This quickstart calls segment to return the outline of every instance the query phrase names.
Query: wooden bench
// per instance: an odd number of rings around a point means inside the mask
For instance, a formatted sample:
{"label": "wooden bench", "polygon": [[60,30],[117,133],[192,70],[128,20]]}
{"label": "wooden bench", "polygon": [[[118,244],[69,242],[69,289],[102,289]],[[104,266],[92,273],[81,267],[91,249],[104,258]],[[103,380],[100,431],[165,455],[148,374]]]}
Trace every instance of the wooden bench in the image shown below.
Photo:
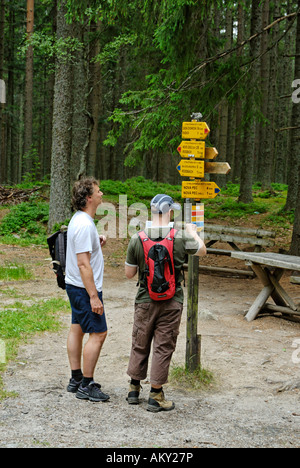
{"label": "wooden bench", "polygon": [[[256,229],[237,227],[232,227],[205,223],[204,236],[208,254],[231,256],[232,251],[242,251],[241,245],[248,245],[252,247],[255,252],[260,252],[266,248],[274,247],[276,233],[273,231],[268,231],[260,229]],[[205,271],[234,274],[234,275],[241,276],[255,277],[255,273],[250,268],[247,270],[241,270],[211,266],[200,265],[200,271]],[[230,249],[218,248],[212,247],[212,246],[218,243],[227,244],[232,248]]]}

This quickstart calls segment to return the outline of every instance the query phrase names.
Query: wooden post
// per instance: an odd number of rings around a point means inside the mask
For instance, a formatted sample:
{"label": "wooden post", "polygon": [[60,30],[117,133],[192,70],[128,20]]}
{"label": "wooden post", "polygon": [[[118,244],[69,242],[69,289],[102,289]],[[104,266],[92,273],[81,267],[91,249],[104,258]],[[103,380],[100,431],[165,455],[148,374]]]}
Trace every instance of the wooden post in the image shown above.
{"label": "wooden post", "polygon": [[[215,159],[219,152],[214,148],[205,148],[203,142],[209,134],[210,130],[207,124],[202,119],[202,113],[195,113],[191,116],[192,122],[184,122],[182,128],[182,138],[189,141],[182,141],[177,150],[183,158],[189,158],[188,164],[181,162],[177,169],[183,177],[189,177],[190,181],[186,181],[182,183],[182,198],[186,199],[185,208],[185,223],[192,223],[192,206],[188,197],[194,198],[196,202],[201,200],[200,199],[215,198],[220,191],[220,189],[215,183],[202,181],[203,170],[198,160],[211,159]],[[188,371],[193,372],[201,365],[201,335],[197,335],[198,313],[199,271],[199,258],[194,256],[189,256],[188,267],[188,292],[186,352],[186,367]],[[206,168],[207,172],[222,174],[227,174],[230,169],[229,163],[208,163],[204,162],[204,173]],[[197,220],[197,211],[196,209],[194,222],[198,225]]]}
{"label": "wooden post", "polygon": [[[198,304],[199,282],[199,257],[195,256],[189,255],[188,264],[188,286],[187,309],[186,347],[186,367],[189,372],[195,371],[200,366],[200,350],[201,336],[199,336],[197,332],[198,320]],[[191,216],[192,204],[190,199],[186,199],[185,208],[185,219],[186,223],[191,223]]]}
{"label": "wooden post", "polygon": [[188,270],[188,282],[187,327],[186,350],[186,368],[191,372],[195,371],[200,365],[200,337],[197,332],[198,320],[198,313],[199,271],[199,257],[189,255]]}
{"label": "wooden post", "polygon": [[[198,325],[198,305],[199,283],[199,257],[189,255],[188,264],[188,287],[187,310],[186,350],[186,367],[189,372],[194,372],[201,364],[201,335],[198,335],[197,329]],[[191,223],[192,219],[192,200],[186,199],[185,218],[185,223]],[[201,121],[202,118],[202,114],[192,114],[192,122]],[[195,155],[190,155],[189,159],[195,159]]]}

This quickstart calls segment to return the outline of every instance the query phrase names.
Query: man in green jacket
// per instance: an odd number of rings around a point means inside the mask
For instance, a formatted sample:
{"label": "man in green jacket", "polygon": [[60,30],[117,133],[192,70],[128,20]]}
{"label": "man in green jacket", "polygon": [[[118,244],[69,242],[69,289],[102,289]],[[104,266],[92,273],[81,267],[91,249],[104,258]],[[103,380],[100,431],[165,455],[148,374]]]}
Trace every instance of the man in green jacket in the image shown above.
{"label": "man in green jacket", "polygon": [[[125,274],[129,280],[139,273],[139,289],[136,296],[131,355],[127,373],[132,378],[127,399],[129,404],[139,404],[140,381],[146,379],[151,345],[153,345],[153,352],[150,376],[151,388],[148,403],[147,410],[152,412],[167,411],[174,409],[175,405],[172,401],[166,401],[162,387],[168,380],[169,368],[172,356],[175,350],[179,331],[183,307],[184,295],[181,283],[183,281],[182,268],[185,261],[186,254],[202,256],[206,254],[206,248],[204,242],[198,237],[195,224],[186,224],[185,230],[178,231],[174,239],[173,255],[175,271],[176,288],[174,296],[167,300],[151,300],[144,272],[146,265],[142,242],[138,234],[134,235],[129,243],[125,267]],[[166,238],[169,234],[171,229],[170,224],[172,210],[180,210],[180,205],[176,204],[170,196],[159,193],[151,202],[151,208],[153,219],[151,228],[145,229],[145,233],[152,241],[159,242]]]}

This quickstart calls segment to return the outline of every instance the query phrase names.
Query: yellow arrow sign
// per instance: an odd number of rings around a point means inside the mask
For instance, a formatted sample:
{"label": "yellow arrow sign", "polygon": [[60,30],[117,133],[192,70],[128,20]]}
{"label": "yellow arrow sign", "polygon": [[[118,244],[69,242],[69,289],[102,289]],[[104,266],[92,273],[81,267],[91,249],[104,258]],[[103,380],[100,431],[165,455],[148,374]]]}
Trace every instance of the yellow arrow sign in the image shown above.
{"label": "yellow arrow sign", "polygon": [[182,141],[178,148],[177,149],[178,151],[182,157],[187,158],[192,155],[196,158],[205,159],[205,142],[199,141]]}
{"label": "yellow arrow sign", "polygon": [[220,191],[220,189],[214,182],[188,181],[183,181],[182,184],[182,198],[205,199],[212,199],[216,197]]}
{"label": "yellow arrow sign", "polygon": [[182,138],[187,139],[205,140],[208,135],[210,132],[210,130],[208,126],[205,122],[199,122],[193,121],[195,122],[184,122],[182,126]]}
{"label": "yellow arrow sign", "polygon": [[182,177],[203,178],[204,176],[204,161],[190,160],[181,160],[180,164],[177,167],[177,169]]}

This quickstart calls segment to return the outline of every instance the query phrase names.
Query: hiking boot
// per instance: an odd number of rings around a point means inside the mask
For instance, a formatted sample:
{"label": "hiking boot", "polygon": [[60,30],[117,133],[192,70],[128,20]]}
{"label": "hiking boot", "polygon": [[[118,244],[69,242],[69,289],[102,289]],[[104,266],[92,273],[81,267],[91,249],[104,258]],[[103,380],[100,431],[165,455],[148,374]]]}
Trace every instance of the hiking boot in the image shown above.
{"label": "hiking boot", "polygon": [[141,389],[141,385],[137,385],[130,384],[129,389],[128,397],[126,399],[130,405],[138,405],[140,402],[139,398],[139,394]]}
{"label": "hiking boot", "polygon": [[109,395],[106,394],[101,391],[101,385],[98,384],[92,381],[88,386],[88,387],[83,388],[81,384],[76,394],[76,398],[83,400],[88,400],[94,402],[104,402],[110,399]]}
{"label": "hiking boot", "polygon": [[78,381],[80,382],[77,381],[73,378],[71,378],[68,385],[67,390],[70,393],[77,393],[78,390],[82,382],[82,380]]}
{"label": "hiking boot", "polygon": [[154,412],[156,413],[162,411],[169,411],[174,410],[175,406],[174,402],[165,400],[163,389],[160,393],[150,392],[150,393],[148,401],[147,411]]}

